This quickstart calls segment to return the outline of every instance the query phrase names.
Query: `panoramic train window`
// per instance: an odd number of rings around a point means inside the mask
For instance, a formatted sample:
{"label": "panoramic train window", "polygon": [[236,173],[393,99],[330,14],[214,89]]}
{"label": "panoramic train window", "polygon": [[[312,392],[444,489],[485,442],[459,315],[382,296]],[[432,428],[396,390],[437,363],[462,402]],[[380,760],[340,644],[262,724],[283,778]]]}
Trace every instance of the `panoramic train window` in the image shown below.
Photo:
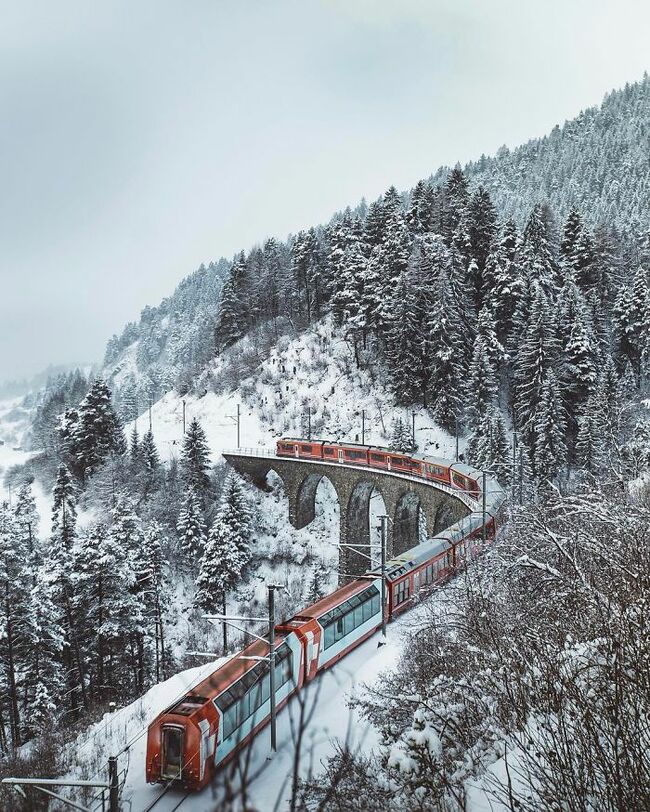
{"label": "panoramic train window", "polygon": [[[214,700],[215,704],[223,714],[222,731],[222,741],[227,738],[267,701],[270,695],[270,681],[268,660],[260,662],[251,669],[238,681]],[[275,676],[275,683],[276,692],[287,682],[292,678],[292,653],[287,644],[281,644],[276,651]]]}
{"label": "panoramic train window", "polygon": [[319,618],[319,622],[324,630],[324,637],[323,648],[326,649],[350,634],[357,628],[380,612],[380,595],[377,587],[372,585],[361,593],[357,594]]}
{"label": "panoramic train window", "polygon": [[323,450],[324,455],[330,456],[334,456],[335,454],[335,449],[331,448],[324,448],[324,452]]}
{"label": "panoramic train window", "polygon": [[386,459],[385,455],[375,453],[371,453],[370,455],[370,459],[375,462],[385,463]]}
{"label": "panoramic train window", "polygon": [[163,726],[163,756],[162,777],[170,779],[180,778],[182,769],[183,739],[183,732],[182,728]]}
{"label": "panoramic train window", "polygon": [[281,443],[280,446],[283,450],[287,451],[291,451],[295,448],[293,443]]}
{"label": "panoramic train window", "polygon": [[345,450],[345,454],[347,458],[352,459],[365,459],[366,455],[366,451],[349,450]]}
{"label": "panoramic train window", "polygon": [[301,451],[307,453],[312,453],[313,450],[311,445],[301,445]]}
{"label": "panoramic train window", "polygon": [[410,592],[410,582],[408,578],[407,578],[396,585],[394,593],[395,597],[395,604],[399,605],[405,602],[409,598]]}

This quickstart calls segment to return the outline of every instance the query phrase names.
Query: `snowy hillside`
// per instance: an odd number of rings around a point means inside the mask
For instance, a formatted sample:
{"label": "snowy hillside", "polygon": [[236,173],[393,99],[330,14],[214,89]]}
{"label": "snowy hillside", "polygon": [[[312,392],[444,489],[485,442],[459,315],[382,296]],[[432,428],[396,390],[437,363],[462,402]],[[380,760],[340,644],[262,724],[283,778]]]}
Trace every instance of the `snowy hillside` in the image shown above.
{"label": "snowy hillside", "polygon": [[[274,449],[277,438],[284,436],[307,436],[309,419],[313,437],[362,441],[362,411],[365,411],[365,443],[385,445],[390,437],[394,420],[401,417],[410,430],[415,410],[415,435],[419,451],[453,459],[456,441],[436,425],[425,410],[416,407],[412,410],[396,407],[378,368],[356,369],[352,348],[336,331],[329,317],[293,339],[284,338],[252,372],[244,377],[237,389],[231,389],[232,367],[247,352],[250,339],[246,337],[211,363],[205,376],[214,390],[200,396],[189,394],[183,397],[172,391],[167,393],[152,406],[151,413],[153,434],[161,456],[167,460],[177,458],[182,444],[184,400],[186,425],[193,418],[198,418],[205,432],[214,462],[218,461],[221,451],[237,447],[237,406],[240,406],[240,447]],[[136,421],[141,434],[148,426],[149,417],[146,411]],[[125,427],[128,435],[133,427],[133,421]]]}

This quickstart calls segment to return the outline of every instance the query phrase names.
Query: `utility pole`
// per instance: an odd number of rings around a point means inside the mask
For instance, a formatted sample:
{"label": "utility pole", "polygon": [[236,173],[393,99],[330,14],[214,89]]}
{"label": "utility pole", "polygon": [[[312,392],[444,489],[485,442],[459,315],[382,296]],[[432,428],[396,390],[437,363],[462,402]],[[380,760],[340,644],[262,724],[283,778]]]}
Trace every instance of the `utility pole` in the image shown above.
{"label": "utility pole", "polygon": [[482,528],[482,541],[485,543],[487,539],[487,530],[486,526],[487,508],[486,499],[487,495],[486,490],[487,475],[486,471],[483,471],[482,476],[482,517],[483,521]]}
{"label": "utility pole", "polygon": [[416,412],[412,410],[412,443],[413,449],[415,452],[416,448],[416,444],[415,425]]}
{"label": "utility pole", "polygon": [[152,398],[150,395],[149,400],[148,408],[149,426],[149,431],[152,432]]}
{"label": "utility pole", "polygon": [[186,403],[185,399],[183,399],[182,404],[182,415],[183,431],[183,435],[187,434],[186,433]]}
{"label": "utility pole", "polygon": [[111,756],[108,763],[109,769],[109,812],[119,812],[119,788],[117,766],[117,759],[115,756]]}
{"label": "utility pole", "polygon": [[380,515],[381,541],[381,603],[382,621],[381,625],[383,641],[384,644],[386,640],[386,614],[385,610],[386,602],[386,547],[387,529],[388,515]]}
{"label": "utility pole", "polygon": [[363,408],[361,413],[362,421],[362,445],[365,445],[365,411]]}
{"label": "utility pole", "polygon": [[239,450],[240,446],[240,405],[238,402],[237,407],[237,447]]}
{"label": "utility pole", "polygon": [[458,419],[456,415],[455,418],[455,461],[458,462],[459,460],[459,440]]}
{"label": "utility pole", "polygon": [[271,748],[273,752],[277,751],[276,711],[275,680],[275,590],[284,588],[283,586],[275,584],[267,584],[268,594],[269,630],[269,655],[270,677],[270,714],[271,736]]}
{"label": "utility pole", "polygon": [[311,440],[311,407],[307,405],[308,432],[307,440]]}
{"label": "utility pole", "polygon": [[513,454],[512,477],[512,496],[514,501],[516,494],[516,475],[517,455],[516,457],[517,449],[517,440],[516,431],[513,431]]}

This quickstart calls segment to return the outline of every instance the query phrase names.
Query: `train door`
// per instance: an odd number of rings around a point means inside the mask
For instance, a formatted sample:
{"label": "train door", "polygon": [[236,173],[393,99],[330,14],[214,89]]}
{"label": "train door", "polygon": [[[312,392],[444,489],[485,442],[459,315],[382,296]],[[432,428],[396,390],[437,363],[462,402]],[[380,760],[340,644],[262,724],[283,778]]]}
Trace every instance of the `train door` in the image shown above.
{"label": "train door", "polygon": [[161,777],[166,779],[175,780],[182,778],[183,747],[184,733],[182,728],[175,726],[164,726],[162,732],[162,762]]}
{"label": "train door", "polygon": [[297,442],[294,446],[294,453],[296,458],[299,458],[300,454],[299,449],[299,445]]}
{"label": "train door", "polygon": [[338,449],[338,461],[339,463],[343,463],[344,459],[344,453],[342,449]]}
{"label": "train door", "polygon": [[413,578],[414,578],[414,582],[413,593],[414,596],[418,594],[420,587],[420,572],[415,572]]}
{"label": "train door", "polygon": [[387,460],[387,470],[391,471],[391,458],[388,454],[386,458]]}

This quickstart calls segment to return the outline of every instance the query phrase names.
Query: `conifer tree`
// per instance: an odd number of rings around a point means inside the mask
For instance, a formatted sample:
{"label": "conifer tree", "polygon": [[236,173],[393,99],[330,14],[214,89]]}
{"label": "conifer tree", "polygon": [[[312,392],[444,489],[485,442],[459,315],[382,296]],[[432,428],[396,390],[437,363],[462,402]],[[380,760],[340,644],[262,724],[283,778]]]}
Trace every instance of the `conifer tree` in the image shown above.
{"label": "conifer tree", "polygon": [[165,614],[164,609],[170,597],[170,587],[167,563],[162,549],[163,531],[161,525],[153,519],[144,529],[142,548],[138,560],[138,577],[141,583],[141,592],[144,608],[145,620],[148,627],[153,627],[155,676],[156,682],[160,682],[167,675],[168,659],[166,648],[165,623]]}
{"label": "conifer tree", "polygon": [[197,591],[195,602],[204,609],[212,610],[219,604],[225,602],[226,595],[239,581],[252,556],[249,543],[252,530],[252,512],[240,477],[232,471],[225,480],[220,500],[219,508],[206,542],[200,565],[199,574],[196,581]]}
{"label": "conifer tree", "polygon": [[141,458],[141,446],[136,422],[134,422],[133,428],[130,436],[129,453],[132,465],[136,467],[139,465]]}
{"label": "conifer tree", "polygon": [[29,678],[24,693],[26,729],[28,736],[43,734],[52,727],[53,720],[57,719],[64,703],[65,679],[62,664],[64,660],[66,640],[50,579],[42,565],[37,571],[35,581],[30,594],[29,623],[27,632],[29,648],[24,669]]}
{"label": "conifer tree", "polygon": [[599,410],[600,402],[596,396],[592,396],[587,402],[583,413],[579,420],[579,430],[576,443],[576,456],[578,464],[583,470],[593,475],[601,474],[605,459],[605,435],[603,425],[602,416]]}
{"label": "conifer tree", "polygon": [[478,335],[475,341],[473,357],[469,369],[466,382],[467,421],[469,428],[473,430],[483,422],[490,411],[490,407],[495,401],[498,389],[494,370],[482,336]]}
{"label": "conifer tree", "polygon": [[144,467],[148,474],[153,476],[158,472],[160,465],[160,459],[151,428],[143,436],[142,442],[140,447],[140,451]]}
{"label": "conifer tree", "polygon": [[513,318],[524,287],[518,260],[518,236],[515,224],[510,220],[503,225],[497,241],[492,244],[485,263],[483,299],[488,303],[494,318],[497,335],[501,343],[506,342],[513,326]]}
{"label": "conifer tree", "polygon": [[410,453],[414,450],[412,434],[411,433],[401,417],[397,417],[393,422],[389,444],[390,449],[396,451],[403,453]]}
{"label": "conifer tree", "polygon": [[441,269],[437,282],[437,296],[428,319],[428,324],[431,346],[431,375],[429,385],[429,394],[433,407],[435,419],[444,428],[451,429],[461,415],[463,403],[465,368],[465,339],[457,305],[445,270]]}
{"label": "conifer tree", "polygon": [[484,187],[479,186],[469,200],[467,210],[467,231],[469,239],[471,255],[476,264],[476,269],[473,275],[475,304],[478,310],[482,306],[485,283],[484,273],[488,256],[497,234],[497,220],[496,211],[489,194]]}
{"label": "conifer tree", "polygon": [[79,701],[84,708],[88,706],[86,688],[85,667],[81,647],[81,633],[79,619],[75,611],[74,598],[76,579],[75,564],[73,544],[76,536],[76,490],[73,484],[71,474],[65,465],[61,465],[58,470],[57,478],[53,491],[52,528],[49,544],[45,552],[44,569],[47,576],[50,597],[57,610],[56,620],[62,626],[64,643],[63,654],[68,696],[71,704],[71,711],[75,714],[79,709]]}
{"label": "conifer tree", "polygon": [[553,373],[549,372],[541,387],[540,403],[535,413],[535,424],[534,471],[540,482],[551,482],[557,477],[567,458],[566,433],[566,416],[556,379]]}
{"label": "conifer tree", "polygon": [[0,606],[0,670],[3,693],[7,706],[12,747],[16,749],[22,742],[22,722],[20,707],[21,678],[23,671],[27,643],[30,581],[24,577],[23,567],[26,551],[20,541],[15,522],[15,518],[7,506],[1,505],[0,510]]}
{"label": "conifer tree", "polygon": [[190,568],[199,561],[204,551],[206,536],[206,527],[200,497],[193,488],[189,487],[178,519],[177,528],[181,549]]}
{"label": "conifer tree", "polygon": [[205,433],[196,416],[190,423],[184,438],[180,461],[182,474],[186,484],[199,498],[202,505],[210,485],[210,481],[208,473],[210,465],[210,455]]}
{"label": "conifer tree", "polygon": [[556,362],[557,350],[556,330],[549,309],[547,299],[541,288],[538,287],[533,303],[514,361],[515,404],[517,424],[524,433],[524,439],[531,445],[531,436],[534,432],[534,419],[537,408],[541,402],[544,385]]}
{"label": "conifer tree", "polygon": [[533,208],[523,234],[521,257],[523,270],[529,277],[532,282],[540,286],[548,296],[552,297],[557,286],[557,264],[551,248],[548,226],[544,214],[544,208],[540,203]]}
{"label": "conifer tree", "polygon": [[75,565],[78,578],[76,608],[84,616],[86,653],[89,673],[94,690],[94,700],[100,702],[104,697],[123,693],[129,684],[134,685],[132,668],[127,653],[132,643],[131,637],[138,623],[140,608],[133,592],[136,576],[134,571],[132,549],[134,542],[129,533],[132,522],[121,504],[115,511],[116,524],[110,530],[101,524],[96,524],[81,534]]}
{"label": "conifer tree", "polygon": [[111,391],[103,380],[98,377],[80,404],[78,411],[78,422],[71,447],[75,467],[83,481],[111,454],[122,454],[126,450],[123,430],[111,401]]}
{"label": "conifer tree", "polygon": [[432,222],[433,191],[430,185],[424,180],[420,180],[414,187],[406,217],[407,224],[411,234],[415,236],[425,234],[431,230]]}
{"label": "conifer tree", "polygon": [[497,335],[495,323],[492,312],[486,305],[479,311],[477,322],[477,337],[481,337],[484,348],[493,369],[496,373],[502,363],[508,359],[508,356],[503,345],[499,340]]}

